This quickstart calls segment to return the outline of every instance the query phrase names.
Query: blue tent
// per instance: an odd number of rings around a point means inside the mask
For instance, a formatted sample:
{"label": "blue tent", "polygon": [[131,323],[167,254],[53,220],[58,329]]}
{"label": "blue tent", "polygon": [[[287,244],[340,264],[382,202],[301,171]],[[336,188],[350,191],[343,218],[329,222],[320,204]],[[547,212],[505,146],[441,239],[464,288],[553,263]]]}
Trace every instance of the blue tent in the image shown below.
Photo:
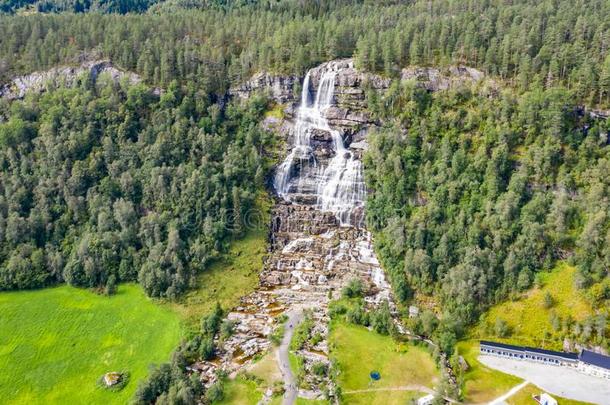
{"label": "blue tent", "polygon": [[378,381],[381,377],[379,372],[375,371],[371,371],[370,374],[370,378],[375,381]]}

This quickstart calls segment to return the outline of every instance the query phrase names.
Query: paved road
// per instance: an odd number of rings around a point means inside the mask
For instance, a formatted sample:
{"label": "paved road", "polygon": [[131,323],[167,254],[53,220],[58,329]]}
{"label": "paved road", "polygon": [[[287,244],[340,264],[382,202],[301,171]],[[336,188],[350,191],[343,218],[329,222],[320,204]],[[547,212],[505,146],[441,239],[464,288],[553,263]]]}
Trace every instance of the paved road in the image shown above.
{"label": "paved road", "polygon": [[285,324],[285,332],[277,353],[277,359],[279,363],[279,367],[283,375],[285,391],[283,399],[283,405],[292,405],[295,403],[298,393],[298,389],[296,381],[290,368],[289,357],[289,346],[296,326],[302,321],[303,315],[302,310],[294,310],[288,313],[287,312],[288,319]]}

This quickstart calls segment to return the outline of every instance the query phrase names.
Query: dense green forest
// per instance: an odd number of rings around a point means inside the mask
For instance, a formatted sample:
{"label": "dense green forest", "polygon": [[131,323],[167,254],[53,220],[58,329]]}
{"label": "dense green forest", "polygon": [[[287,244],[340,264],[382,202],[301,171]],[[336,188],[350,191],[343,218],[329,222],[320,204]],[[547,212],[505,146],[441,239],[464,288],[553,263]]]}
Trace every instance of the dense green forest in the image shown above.
{"label": "dense green forest", "polygon": [[[195,284],[195,276],[244,232],[243,216],[263,189],[272,163],[268,156],[275,139],[258,125],[269,104],[263,96],[255,96],[246,104],[231,103],[226,90],[261,71],[302,76],[308,68],[332,59],[354,56],[358,68],[394,79],[385,94],[366,91],[369,109],[382,125],[370,135],[370,149],[363,158],[368,187],[367,224],[375,234],[378,251],[399,300],[406,305],[418,294],[434,298],[443,314],[421,316],[416,332],[431,336],[449,354],[456,340],[488,307],[537,285],[537,275],[563,259],[578,267],[577,285],[605,325],[610,295],[610,121],[590,117],[588,109],[610,107],[610,3],[606,0],[411,0],[0,0],[0,87],[18,75],[103,58],[142,77],[142,84],[131,84],[102,77],[95,81],[85,77],[73,88],[62,87],[11,102],[0,99],[0,290],[36,288],[63,282],[111,293],[120,281],[138,281],[149,296],[175,299]],[[200,381],[186,373],[185,364],[214,356],[214,336],[231,326],[223,326],[220,306],[177,349],[170,362],[156,368],[136,392],[136,403],[191,403],[204,394]],[[484,72],[496,85],[470,85],[434,93],[398,79],[404,66],[468,65]],[[389,334],[389,310],[369,321],[378,330]],[[209,402],[222,395],[222,386],[212,386],[205,394]],[[608,347],[604,329],[594,343]]]}
{"label": "dense green forest", "polygon": [[0,83],[16,74],[43,69],[62,63],[74,63],[83,58],[96,56],[109,58],[123,68],[138,72],[151,84],[166,86],[173,80],[198,84],[207,92],[223,93],[228,85],[242,80],[258,70],[302,74],[306,68],[330,59],[355,55],[360,67],[394,76],[406,65],[428,65],[467,64],[514,83],[540,82],[548,86],[562,83],[574,91],[579,100],[592,104],[608,104],[610,100],[610,4],[604,0],[583,1],[549,0],[543,2],[490,0],[452,1],[322,1],[305,0],[301,1],[264,1],[249,5],[244,2],[161,2],[145,14],[32,14],[25,16],[0,16]]}
{"label": "dense green forest", "polygon": [[551,269],[557,259],[571,259],[579,269],[577,284],[597,308],[606,308],[610,294],[608,271],[610,264],[610,121],[591,119],[579,106],[573,93],[563,88],[544,89],[538,85],[523,93],[507,90],[492,96],[487,88],[464,88],[431,94],[409,83],[394,86],[383,98],[370,94],[371,105],[389,124],[373,135],[365,163],[368,184],[373,190],[367,201],[368,224],[378,232],[379,252],[399,297],[406,302],[415,292],[437,296],[445,312],[442,327],[455,337],[490,305],[533,286],[538,272]]}
{"label": "dense green forest", "polygon": [[256,127],[265,106],[265,99],[254,99],[245,107],[229,106],[222,109],[205,95],[189,87],[182,89],[174,83],[159,97],[146,85],[120,85],[110,80],[99,80],[94,87],[89,80],[83,80],[81,87],[63,88],[0,107],[0,116],[9,118],[0,127],[0,290],[40,287],[64,280],[73,285],[99,288],[122,281],[138,280],[149,296],[174,298],[194,283],[195,274],[224,248],[227,237],[238,236],[243,232],[242,217],[263,185],[265,168],[268,164],[261,151],[272,142],[270,136]]}

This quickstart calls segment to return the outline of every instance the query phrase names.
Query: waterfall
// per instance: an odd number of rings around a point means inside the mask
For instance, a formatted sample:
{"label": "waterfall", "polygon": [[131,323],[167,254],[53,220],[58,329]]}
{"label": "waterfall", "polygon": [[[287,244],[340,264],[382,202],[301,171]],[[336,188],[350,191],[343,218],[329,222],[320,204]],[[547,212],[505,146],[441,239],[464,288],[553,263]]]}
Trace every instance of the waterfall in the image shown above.
{"label": "waterfall", "polygon": [[[293,143],[289,155],[278,167],[274,181],[275,188],[279,196],[288,201],[293,201],[297,196],[310,195],[315,199],[317,208],[334,213],[342,226],[359,225],[354,217],[354,209],[363,206],[366,195],[366,191],[363,179],[361,162],[351,151],[346,148],[340,132],[330,127],[325,115],[328,108],[333,104],[336,74],[338,72],[328,65],[321,75],[311,104],[310,90],[311,70],[305,76],[300,102],[292,135]],[[312,133],[317,130],[329,133],[332,138],[332,144],[334,155],[328,162],[319,162],[314,152],[312,141]]]}

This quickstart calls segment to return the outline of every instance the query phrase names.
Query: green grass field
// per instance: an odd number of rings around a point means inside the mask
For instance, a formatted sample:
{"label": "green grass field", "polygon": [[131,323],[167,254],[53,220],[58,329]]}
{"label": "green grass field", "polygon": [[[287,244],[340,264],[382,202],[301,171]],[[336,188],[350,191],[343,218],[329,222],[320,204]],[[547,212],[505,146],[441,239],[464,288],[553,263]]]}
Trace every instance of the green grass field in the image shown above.
{"label": "green grass field", "polygon": [[373,404],[394,405],[400,405],[411,404],[413,400],[415,400],[427,394],[415,391],[379,391],[377,392],[369,392],[353,394],[344,394],[344,403],[351,405],[369,405]]}
{"label": "green grass field", "polygon": [[[403,391],[384,391],[349,394],[349,391],[383,388],[391,388],[415,386],[422,385],[432,389],[439,378],[439,372],[430,354],[425,348],[411,344],[395,342],[391,337],[378,334],[370,331],[364,327],[334,320],[331,325],[330,343],[331,355],[338,363],[340,371],[338,382],[342,389],[348,403],[404,403],[403,400],[422,395],[418,393]],[[373,369],[381,374],[381,379],[371,384],[370,379],[370,373]]]}
{"label": "green grass field", "polygon": [[233,380],[226,381],[224,389],[224,398],[220,401],[214,402],[214,405],[256,405],[262,397],[262,392],[258,388],[256,382],[247,380],[241,377],[238,377]]}
{"label": "green grass field", "polygon": [[[146,298],[140,287],[132,284],[120,285],[117,295],[110,297],[97,295],[89,291],[66,286],[34,291],[6,292],[0,294],[0,402],[11,404],[123,404],[128,402],[137,386],[137,382],[147,374],[149,364],[165,361],[180,339],[181,329],[178,315]],[[131,372],[130,382],[122,391],[112,392],[96,387],[96,380],[107,371],[124,371]]]}
{"label": "green grass field", "polygon": [[[558,350],[562,348],[561,336],[553,330],[551,322],[551,313],[555,312],[560,317],[572,316],[574,320],[580,320],[592,314],[593,310],[580,293],[574,286],[574,276],[576,269],[564,263],[560,263],[553,271],[540,274],[541,287],[532,289],[523,294],[519,299],[502,303],[491,308],[475,330],[474,337],[491,339],[504,342]],[[511,330],[510,336],[501,339],[488,332],[489,325],[494,325],[497,318],[504,319]],[[555,303],[550,309],[544,308],[543,301],[544,297],[547,292],[552,296]],[[545,338],[545,332],[549,334],[549,338]]]}

